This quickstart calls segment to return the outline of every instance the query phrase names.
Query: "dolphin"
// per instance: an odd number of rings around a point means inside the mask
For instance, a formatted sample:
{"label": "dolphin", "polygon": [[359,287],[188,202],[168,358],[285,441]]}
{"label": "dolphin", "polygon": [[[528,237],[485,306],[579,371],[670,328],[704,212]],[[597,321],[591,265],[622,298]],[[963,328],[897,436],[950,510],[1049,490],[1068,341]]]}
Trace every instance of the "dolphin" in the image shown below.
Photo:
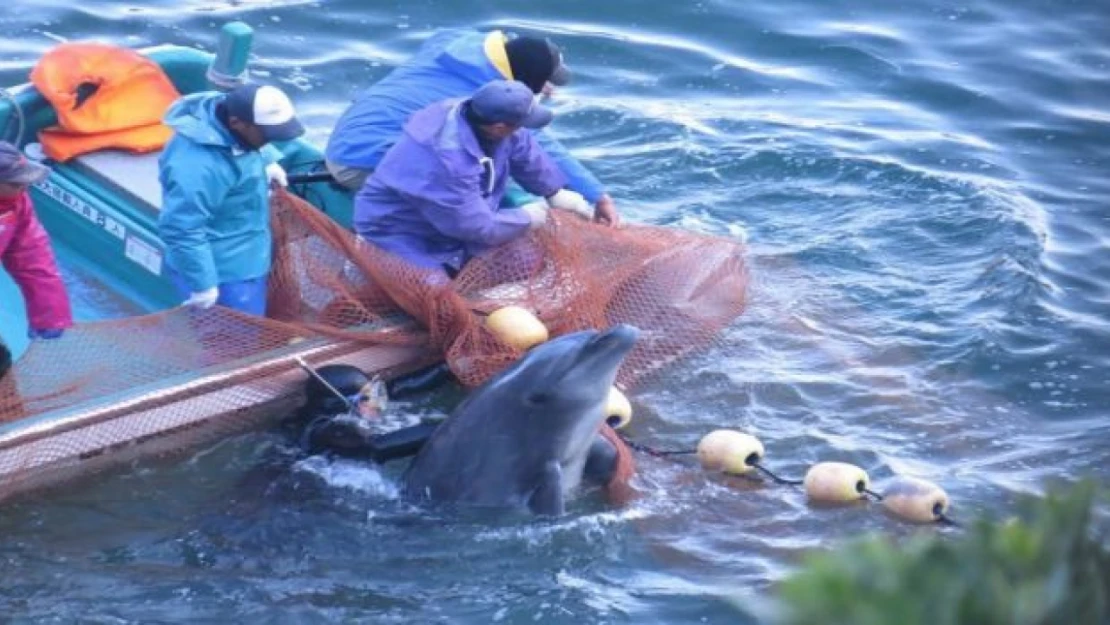
{"label": "dolphin", "polygon": [[621,363],[636,341],[640,330],[622,323],[602,332],[592,330],[563,335],[532,348],[520,360],[472,392],[437,429],[415,457],[402,478],[404,492],[411,500],[500,508],[525,508],[539,515],[562,515],[567,496],[586,478],[591,481],[606,482],[617,466],[617,451],[598,431],[606,419],[604,405]]}

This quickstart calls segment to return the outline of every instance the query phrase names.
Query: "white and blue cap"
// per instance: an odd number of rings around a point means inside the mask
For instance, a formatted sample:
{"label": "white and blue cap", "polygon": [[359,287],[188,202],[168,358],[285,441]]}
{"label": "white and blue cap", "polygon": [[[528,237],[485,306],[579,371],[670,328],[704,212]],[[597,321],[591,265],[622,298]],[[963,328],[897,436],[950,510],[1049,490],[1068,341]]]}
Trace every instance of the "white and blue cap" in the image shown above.
{"label": "white and blue cap", "polygon": [[532,90],[520,81],[496,80],[488,83],[477,90],[471,98],[470,105],[472,112],[485,123],[501,123],[533,129],[542,128],[553,120],[553,111],[537,103]]}
{"label": "white and blue cap", "polygon": [[305,129],[296,116],[294,106],[286,94],[276,87],[253,84],[247,84],[238,87],[227,93],[225,101],[226,109],[229,115],[258,127],[267,141],[286,141],[294,139],[304,134]]}

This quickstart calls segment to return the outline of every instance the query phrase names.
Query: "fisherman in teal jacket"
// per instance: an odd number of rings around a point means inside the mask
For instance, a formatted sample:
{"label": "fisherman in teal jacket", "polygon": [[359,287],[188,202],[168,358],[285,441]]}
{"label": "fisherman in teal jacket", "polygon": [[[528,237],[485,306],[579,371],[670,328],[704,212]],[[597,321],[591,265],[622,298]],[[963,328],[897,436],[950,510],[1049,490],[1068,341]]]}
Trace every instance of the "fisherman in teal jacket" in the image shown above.
{"label": "fisherman in teal jacket", "polygon": [[[469,29],[454,29],[439,32],[428,39],[410,60],[367,89],[342,115],[330,136],[326,151],[326,166],[340,184],[357,191],[391,146],[401,138],[403,126],[412,114],[436,102],[454,98],[466,98],[492,80],[508,79],[523,82],[534,94],[547,93],[553,85],[565,85],[569,79],[569,72],[563,62],[561,51],[547,39],[525,36],[509,38],[500,31],[484,33]],[[568,189],[582,195],[594,208],[595,221],[616,226],[619,218],[614,202],[598,179],[567,152],[561,144],[544,131],[536,130],[534,134],[544,150],[556,163],[568,181]]]}
{"label": "fisherman in teal jacket", "polygon": [[187,95],[171,106],[163,121],[175,131],[159,159],[162,204],[158,227],[166,249],[166,261],[173,280],[188,305],[206,309],[217,304],[259,316],[265,314],[267,280],[271,263],[271,234],[269,222],[269,184],[286,184],[285,173],[277,162],[281,153],[270,142],[292,140],[305,132],[288,97],[274,86],[245,85],[226,94],[213,92]]}

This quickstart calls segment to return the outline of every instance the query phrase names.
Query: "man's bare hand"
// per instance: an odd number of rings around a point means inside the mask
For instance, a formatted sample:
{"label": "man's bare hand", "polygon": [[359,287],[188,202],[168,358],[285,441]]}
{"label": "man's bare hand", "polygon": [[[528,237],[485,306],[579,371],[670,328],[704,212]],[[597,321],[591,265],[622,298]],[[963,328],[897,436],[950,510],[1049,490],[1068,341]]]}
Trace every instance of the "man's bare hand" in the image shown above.
{"label": "man's bare hand", "polygon": [[608,194],[603,194],[595,204],[594,221],[601,224],[606,224],[612,227],[617,227],[620,223],[620,217],[613,200]]}

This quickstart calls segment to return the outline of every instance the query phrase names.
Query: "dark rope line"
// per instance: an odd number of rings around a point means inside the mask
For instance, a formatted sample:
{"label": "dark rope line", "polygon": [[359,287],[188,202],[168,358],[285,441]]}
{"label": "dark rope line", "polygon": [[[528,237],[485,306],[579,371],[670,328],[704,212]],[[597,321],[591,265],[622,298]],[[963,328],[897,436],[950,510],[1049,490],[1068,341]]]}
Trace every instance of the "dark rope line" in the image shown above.
{"label": "dark rope line", "polygon": [[757,462],[749,462],[749,464],[768,476],[777,483],[781,484],[794,486],[803,484],[805,480],[797,479],[789,479],[778,476],[762,465]]}
{"label": "dark rope line", "polygon": [[681,455],[689,455],[696,454],[697,450],[663,450],[657,449],[645,444],[635,442],[623,435],[619,431],[615,430],[619,438],[632,449],[638,451],[648,454],[655,457],[665,457]]}
{"label": "dark rope line", "polygon": [[937,515],[937,521],[939,524],[954,527],[963,527],[960,523],[952,519],[946,515],[942,513]]}

